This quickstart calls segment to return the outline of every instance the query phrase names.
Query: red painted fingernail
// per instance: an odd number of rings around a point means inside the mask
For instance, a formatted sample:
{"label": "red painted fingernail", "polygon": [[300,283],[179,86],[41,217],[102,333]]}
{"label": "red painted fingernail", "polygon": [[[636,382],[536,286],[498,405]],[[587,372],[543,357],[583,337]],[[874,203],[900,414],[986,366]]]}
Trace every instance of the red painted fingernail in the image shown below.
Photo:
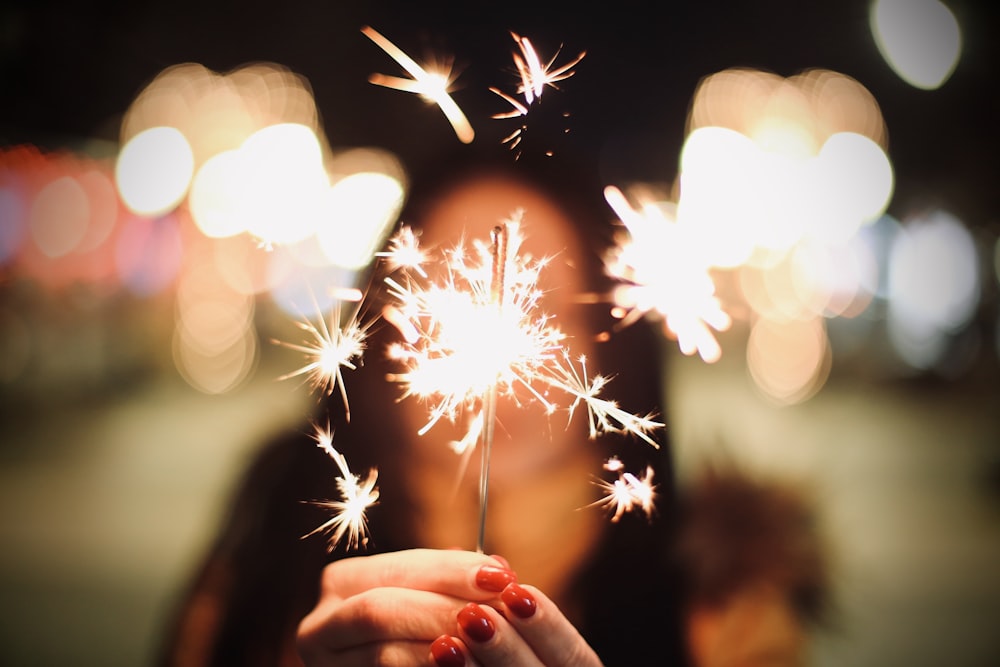
{"label": "red painted fingernail", "polygon": [[491,565],[484,565],[478,571],[476,575],[476,584],[481,588],[488,591],[497,592],[501,592],[510,584],[516,581],[516,576],[512,571]]}
{"label": "red painted fingernail", "polygon": [[497,554],[491,554],[491,557],[498,561],[508,570],[512,570],[509,563],[506,558]]}
{"label": "red painted fingernail", "polygon": [[470,603],[458,613],[457,618],[459,624],[469,637],[478,642],[485,642],[491,639],[495,632],[495,626],[480,606],[474,603]]}
{"label": "red painted fingernail", "polygon": [[528,618],[535,614],[537,607],[537,603],[533,596],[524,588],[514,582],[501,593],[501,599],[512,612],[517,616],[521,618]]}
{"label": "red painted fingernail", "polygon": [[464,654],[456,642],[452,637],[446,635],[438,638],[430,645],[431,656],[435,664],[441,667],[464,667],[466,661]]}

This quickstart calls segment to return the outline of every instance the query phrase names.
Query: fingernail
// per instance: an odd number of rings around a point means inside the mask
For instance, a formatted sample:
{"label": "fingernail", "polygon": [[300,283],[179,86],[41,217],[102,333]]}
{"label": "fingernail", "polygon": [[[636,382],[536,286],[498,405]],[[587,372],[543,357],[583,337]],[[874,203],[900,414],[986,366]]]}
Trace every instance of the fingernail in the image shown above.
{"label": "fingernail", "polygon": [[524,588],[514,582],[501,593],[501,599],[510,610],[517,616],[521,618],[529,618],[534,614],[537,608],[537,603],[533,596]]}
{"label": "fingernail", "polygon": [[508,570],[512,570],[509,563],[506,558],[497,554],[491,554],[491,557],[498,561]]}
{"label": "fingernail", "polygon": [[435,664],[441,667],[464,667],[465,663],[465,656],[453,638],[445,635],[438,638],[432,643],[430,649],[432,658]]}
{"label": "fingernail", "polygon": [[474,603],[470,603],[458,613],[457,619],[459,624],[469,637],[478,642],[485,642],[491,639],[496,631],[493,623],[488,617],[480,606]]}
{"label": "fingernail", "polygon": [[509,570],[499,567],[491,565],[484,565],[478,571],[476,575],[476,582],[477,586],[485,590],[495,592],[501,592],[510,584],[516,581],[516,575]]}

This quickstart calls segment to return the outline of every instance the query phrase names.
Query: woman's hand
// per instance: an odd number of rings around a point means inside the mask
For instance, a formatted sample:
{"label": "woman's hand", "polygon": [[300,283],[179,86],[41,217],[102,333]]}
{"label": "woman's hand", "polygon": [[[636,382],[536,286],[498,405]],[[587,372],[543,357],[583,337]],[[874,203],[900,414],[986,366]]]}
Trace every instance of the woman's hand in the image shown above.
{"label": "woman's hand", "polygon": [[323,572],[320,599],[315,608],[303,619],[298,628],[297,645],[300,656],[308,667],[366,665],[427,665],[428,644],[439,635],[455,632],[457,615],[468,602],[497,603],[499,593],[516,577],[503,562],[485,555],[471,552],[419,549],[371,556],[349,558],[329,564]]}
{"label": "woman's hand", "polygon": [[599,666],[599,660],[554,604],[536,589],[516,585],[516,577],[502,560],[473,552],[418,549],[393,553],[345,559],[325,567],[319,603],[299,625],[297,646],[301,657],[308,667],[367,665],[416,666],[437,665],[577,665],[583,667]]}
{"label": "woman's hand", "polygon": [[552,601],[536,588],[511,582],[501,593],[501,604],[497,609],[470,601],[458,614],[458,636],[444,635],[435,640],[431,647],[431,661],[440,667],[462,667],[466,665],[487,667],[514,665],[521,667],[601,667],[601,661],[588,644]]}

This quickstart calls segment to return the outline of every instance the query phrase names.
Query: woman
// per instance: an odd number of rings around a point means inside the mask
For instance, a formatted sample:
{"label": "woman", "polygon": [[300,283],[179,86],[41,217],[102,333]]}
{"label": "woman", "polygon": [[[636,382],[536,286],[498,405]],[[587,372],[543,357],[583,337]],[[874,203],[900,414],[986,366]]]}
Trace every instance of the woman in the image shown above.
{"label": "woman", "polygon": [[[502,558],[453,549],[471,549],[478,531],[478,475],[460,473],[460,460],[443,443],[460,438],[462,424],[438,423],[422,438],[415,434],[428,420],[424,406],[384,379],[394,368],[382,351],[395,332],[383,325],[373,332],[363,368],[347,377],[352,415],[348,424],[335,400],[329,405],[336,446],[357,470],[379,467],[380,504],[370,509],[371,540],[362,554],[344,560],[342,547],[329,554],[321,537],[299,538],[326,520],[319,508],[301,502],[332,497],[336,472],[304,430],[267,446],[250,472],[227,526],[182,609],[167,665],[298,665],[297,649],[307,664],[543,664],[684,664],[670,554],[672,497],[668,453],[627,437],[588,441],[584,415],[550,414],[531,401],[500,401],[491,466],[485,550]],[[613,335],[609,344],[595,345],[596,327],[578,297],[594,291],[599,268],[589,247],[593,231],[535,186],[504,173],[468,172],[424,205],[411,206],[405,219],[422,231],[422,245],[429,248],[481,237],[516,209],[524,209],[524,253],[554,257],[538,281],[545,294],[540,310],[554,314],[575,355],[586,354],[590,370],[618,375],[606,393],[626,407],[643,413],[658,406],[659,370],[650,333],[637,327]],[[631,514],[614,523],[594,503],[602,495],[593,483],[604,461],[616,454],[631,468],[652,464],[659,489],[658,514],[650,523]]]}

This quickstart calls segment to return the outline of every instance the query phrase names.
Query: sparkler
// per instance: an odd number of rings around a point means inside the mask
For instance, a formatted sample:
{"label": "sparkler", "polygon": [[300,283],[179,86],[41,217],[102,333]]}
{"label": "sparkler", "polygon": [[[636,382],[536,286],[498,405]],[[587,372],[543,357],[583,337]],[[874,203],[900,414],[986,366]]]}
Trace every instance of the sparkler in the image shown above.
{"label": "sparkler", "polygon": [[407,92],[416,93],[425,99],[438,105],[450,123],[460,141],[467,144],[473,141],[475,134],[471,125],[465,115],[449,94],[449,89],[452,82],[450,68],[446,68],[440,71],[429,72],[381,34],[369,26],[364,26],[361,31],[400,65],[412,78],[410,79],[382,74],[373,74],[368,78],[371,83]]}
{"label": "sparkler", "polygon": [[567,350],[562,350],[563,364],[555,360],[547,370],[552,374],[551,378],[542,378],[551,381],[574,397],[573,403],[568,408],[570,420],[578,405],[583,402],[587,407],[589,434],[592,440],[602,433],[619,433],[630,432],[644,440],[655,448],[660,448],[649,434],[653,431],[664,426],[662,422],[657,422],[652,414],[639,416],[621,409],[615,401],[599,398],[600,393],[609,381],[608,377],[596,375],[588,379],[586,369],[586,357],[581,355],[578,361],[583,372],[577,372]]}
{"label": "sparkler", "polygon": [[653,502],[655,498],[655,486],[652,482],[653,478],[653,469],[648,466],[644,475],[639,477],[624,470],[624,466],[618,458],[614,457],[605,462],[605,470],[618,473],[618,478],[613,481],[599,480],[596,484],[607,493],[602,499],[592,504],[614,509],[611,521],[618,522],[623,515],[638,507],[650,518],[654,509]]}
{"label": "sparkler", "polygon": [[[520,53],[514,53],[513,58],[520,80],[516,93],[523,96],[523,102],[495,87],[490,87],[490,91],[499,96],[511,105],[512,110],[492,115],[493,119],[508,119],[526,116],[535,101],[540,100],[546,86],[558,89],[557,83],[575,75],[573,68],[586,56],[585,50],[566,64],[553,68],[558,53],[544,65],[529,39],[511,31],[511,35],[518,46]],[[521,143],[527,125],[522,125],[504,139],[501,143],[508,143],[512,151]]]}
{"label": "sparkler", "polygon": [[331,552],[346,535],[348,549],[356,548],[367,543],[369,538],[365,512],[367,508],[376,503],[379,497],[379,489],[375,486],[377,479],[377,470],[372,467],[363,481],[360,476],[352,473],[344,456],[333,447],[333,435],[329,425],[324,429],[317,426],[314,435],[318,447],[328,454],[336,462],[341,474],[337,479],[337,486],[342,500],[313,501],[315,505],[331,510],[334,516],[302,538],[319,533],[329,533],[328,548]]}
{"label": "sparkler", "polygon": [[[663,425],[651,416],[635,416],[619,408],[616,403],[598,396],[608,380],[602,376],[587,377],[585,360],[581,359],[578,371],[565,344],[566,337],[555,325],[551,316],[537,312],[542,291],[537,286],[539,275],[550,259],[520,255],[522,211],[517,211],[494,230],[492,244],[474,243],[471,255],[461,244],[446,254],[441,279],[427,278],[427,271],[403,271],[403,278],[386,277],[386,283],[395,302],[384,314],[401,331],[404,340],[389,347],[389,356],[403,367],[387,378],[404,386],[402,399],[413,396],[429,404],[428,421],[417,433],[424,435],[443,418],[453,423],[466,411],[472,414],[469,430],[453,447],[464,452],[481,439],[483,462],[480,479],[480,530],[478,548],[483,548],[490,450],[492,446],[497,399],[536,401],[551,415],[559,406],[547,397],[553,388],[568,396],[570,418],[581,403],[587,407],[591,439],[604,432],[632,433],[656,447],[650,433]],[[413,236],[389,247],[411,251]],[[405,266],[390,254],[384,257],[396,266]]]}
{"label": "sparkler", "polygon": [[686,242],[678,225],[668,218],[659,207],[646,206],[639,210],[633,209],[620,190],[610,185],[605,190],[605,198],[627,229],[627,235],[620,235],[617,246],[605,257],[605,266],[609,275],[621,283],[613,295],[618,311],[623,312],[622,325],[626,326],[647,315],[663,318],[665,333],[677,338],[681,350],[686,356],[698,352],[704,361],[711,363],[720,359],[721,349],[711,330],[726,331],[731,324],[731,318],[722,308],[706,266],[697,260],[697,246]]}
{"label": "sparkler", "polygon": [[[344,405],[346,419],[350,422],[350,406],[342,375],[344,367],[354,371],[365,350],[369,324],[363,324],[358,320],[362,295],[358,292],[348,295],[359,304],[342,326],[342,302],[337,300],[328,323],[314,299],[317,315],[315,324],[306,317],[296,324],[310,335],[310,339],[301,345],[275,340],[277,344],[306,354],[308,361],[304,366],[279,378],[283,380],[302,375],[307,376],[313,389],[319,389],[330,395],[338,388]],[[324,429],[316,427],[314,435],[317,445],[335,461],[341,474],[336,481],[341,500],[314,501],[315,505],[326,508],[333,513],[330,519],[303,537],[307,537],[318,533],[329,533],[328,548],[331,552],[346,535],[348,548],[356,548],[368,542],[366,510],[377,501],[379,494],[376,486],[377,469],[372,468],[364,480],[351,472],[345,457],[332,446],[333,437],[329,425]]]}
{"label": "sparkler", "polygon": [[369,324],[361,324],[358,318],[360,311],[360,293],[358,293],[358,305],[345,324],[341,327],[342,308],[340,300],[336,301],[328,324],[314,299],[317,315],[315,324],[306,317],[295,324],[310,335],[305,343],[296,344],[275,340],[276,344],[304,353],[309,361],[305,365],[296,370],[281,376],[279,380],[305,375],[313,388],[323,391],[328,395],[339,389],[346,413],[346,419],[350,421],[349,401],[343,378],[343,368],[355,370],[365,350]]}

